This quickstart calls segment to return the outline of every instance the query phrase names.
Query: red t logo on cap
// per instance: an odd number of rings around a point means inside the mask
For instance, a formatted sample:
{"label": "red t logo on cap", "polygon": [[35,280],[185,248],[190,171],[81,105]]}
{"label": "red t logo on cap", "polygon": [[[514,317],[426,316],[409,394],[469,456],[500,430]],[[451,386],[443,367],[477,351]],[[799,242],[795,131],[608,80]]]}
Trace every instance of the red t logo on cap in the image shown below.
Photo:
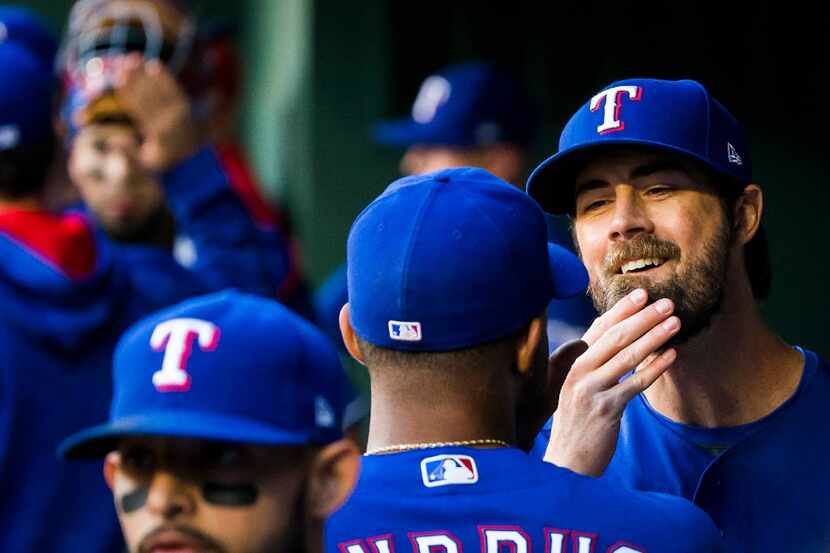
{"label": "red t logo on cap", "polygon": [[622,104],[623,95],[627,94],[631,101],[640,101],[642,94],[642,87],[630,85],[628,86],[618,86],[610,88],[592,97],[590,104],[590,108],[592,112],[597,111],[604,100],[603,123],[597,127],[597,133],[604,134],[620,131],[625,128],[624,122],[620,120],[620,111]]}
{"label": "red t logo on cap", "polygon": [[180,318],[166,321],[159,324],[154,329],[150,339],[150,346],[155,351],[165,350],[161,370],[155,372],[152,377],[153,383],[157,390],[162,392],[173,391],[187,391],[190,387],[192,377],[185,371],[191,353],[194,340],[198,339],[198,345],[202,351],[212,351],[216,349],[220,334],[220,329],[212,323],[204,320],[188,318]]}

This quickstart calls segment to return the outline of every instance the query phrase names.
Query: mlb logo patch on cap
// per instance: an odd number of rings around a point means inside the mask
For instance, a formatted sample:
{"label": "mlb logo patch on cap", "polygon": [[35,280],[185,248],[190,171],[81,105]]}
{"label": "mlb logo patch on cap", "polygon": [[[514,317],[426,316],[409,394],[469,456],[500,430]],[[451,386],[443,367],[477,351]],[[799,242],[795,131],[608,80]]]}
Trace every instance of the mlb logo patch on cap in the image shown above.
{"label": "mlb logo patch on cap", "polygon": [[423,483],[426,487],[437,487],[456,484],[475,484],[478,480],[477,468],[473,458],[466,455],[439,455],[422,459],[421,464],[421,471]]}
{"label": "mlb logo patch on cap", "polygon": [[389,320],[388,324],[389,332],[389,337],[394,340],[405,341],[421,341],[422,337],[420,323],[416,322],[410,322]]}

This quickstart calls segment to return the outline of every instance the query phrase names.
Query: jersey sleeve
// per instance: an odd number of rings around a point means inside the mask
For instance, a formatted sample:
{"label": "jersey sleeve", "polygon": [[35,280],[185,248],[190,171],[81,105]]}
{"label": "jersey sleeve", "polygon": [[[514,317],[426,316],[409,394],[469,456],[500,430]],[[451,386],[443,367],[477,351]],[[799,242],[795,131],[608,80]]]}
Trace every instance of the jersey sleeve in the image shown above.
{"label": "jersey sleeve", "polygon": [[210,290],[234,287],[244,291],[273,297],[288,273],[287,248],[283,245],[279,234],[265,231],[257,227],[232,189],[216,154],[212,148],[206,147],[162,176],[169,206],[175,218],[178,232],[192,242],[195,254],[187,268],[197,274],[200,281]]}

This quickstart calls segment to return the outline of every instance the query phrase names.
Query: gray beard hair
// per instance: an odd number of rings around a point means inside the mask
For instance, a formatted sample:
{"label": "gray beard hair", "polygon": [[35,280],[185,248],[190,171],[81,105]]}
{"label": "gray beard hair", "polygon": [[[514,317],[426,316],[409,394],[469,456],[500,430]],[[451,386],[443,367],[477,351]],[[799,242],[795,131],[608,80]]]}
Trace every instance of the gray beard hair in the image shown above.
{"label": "gray beard hair", "polygon": [[[646,289],[650,303],[661,298],[669,298],[675,303],[674,314],[681,319],[681,329],[663,348],[681,345],[708,327],[714,315],[720,311],[724,284],[729,257],[729,248],[732,238],[725,218],[714,237],[700,245],[696,257],[689,260],[686,268],[674,273],[665,281],[654,283],[647,277],[636,274],[623,275],[615,274],[591,282],[589,292],[595,307],[600,314],[605,313],[621,299],[637,288]],[[640,257],[663,257],[648,254],[657,250],[677,253],[674,257],[679,257],[681,251],[674,243],[660,240],[650,235],[641,235],[631,240],[624,246],[627,258]],[[614,269],[610,267],[620,256],[616,251],[603,266],[603,273],[607,274]]]}

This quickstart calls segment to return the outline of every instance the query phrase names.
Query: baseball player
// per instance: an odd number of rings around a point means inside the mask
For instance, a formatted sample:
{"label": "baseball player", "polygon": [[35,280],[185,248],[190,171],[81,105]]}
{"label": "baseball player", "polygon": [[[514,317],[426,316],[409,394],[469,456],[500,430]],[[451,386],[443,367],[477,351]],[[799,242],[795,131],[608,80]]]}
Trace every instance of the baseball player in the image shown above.
{"label": "baseball player", "polygon": [[104,458],[104,477],[109,487],[130,553],[178,551],[242,553],[322,552],[322,519],[350,492],[359,458],[355,446],[343,438],[340,425],[349,387],[337,354],[328,340],[308,322],[273,300],[228,291],[193,299],[150,316],[133,326],[120,340],[113,362],[115,388],[109,422],[78,433],[64,441],[59,452],[67,458]]}
{"label": "baseball player", "polygon": [[[530,98],[519,82],[492,64],[480,62],[470,62],[446,67],[424,79],[413,103],[410,115],[405,118],[380,122],[373,129],[373,138],[382,145],[405,149],[400,162],[400,172],[404,175],[416,175],[444,168],[468,166],[481,167],[519,188],[526,174],[527,154],[536,133],[534,111]],[[553,300],[550,307],[548,325],[553,347],[582,335],[596,315],[589,300],[583,296],[561,300]],[[337,334],[337,315],[343,304],[347,302],[345,268],[341,267],[321,287],[315,296],[319,320],[324,328],[331,328],[333,334]],[[549,240],[567,247],[572,246],[565,218],[549,218]]]}
{"label": "baseball player", "polygon": [[[510,551],[650,553],[719,551],[719,535],[706,515],[684,500],[660,494],[635,492],[540,462],[515,447],[524,431],[537,423],[536,414],[550,410],[544,310],[551,298],[579,294],[587,282],[584,269],[569,251],[547,243],[544,213],[535,202],[509,184],[480,169],[460,167],[396,181],[358,216],[349,233],[348,256],[349,303],[341,311],[341,328],[348,351],[368,368],[373,393],[368,449],[361,463],[358,484],[345,505],[330,517],[326,530],[326,551],[348,553],[392,552],[412,548],[414,552]],[[659,328],[668,316],[653,310],[646,313],[655,345],[672,336]],[[639,356],[637,349],[625,348],[624,355]]]}
{"label": "baseball player", "polygon": [[55,214],[45,209],[40,197],[56,146],[51,117],[53,84],[52,70],[37,56],[15,42],[0,43],[0,276],[0,413],[0,550],[5,552],[44,551],[61,552],[121,550],[122,542],[115,517],[110,513],[108,491],[100,481],[100,468],[87,463],[68,467],[58,463],[52,451],[66,434],[105,419],[112,384],[106,367],[119,332],[140,315],[143,303],[131,293],[126,276],[104,244],[98,243],[88,221],[76,214]]}
{"label": "baseball player", "polygon": [[[763,189],[752,180],[752,166],[745,133],[733,116],[699,82],[632,79],[613,83],[597,93],[573,115],[561,134],[558,152],[540,165],[528,180],[528,191],[548,212],[572,215],[575,238],[591,279],[590,294],[602,316],[583,339],[590,347],[566,381],[553,422],[540,437],[537,453],[552,462],[635,489],[660,491],[688,498],[708,512],[724,534],[728,551],[826,551],[830,540],[830,475],[826,468],[830,431],[822,418],[830,393],[830,366],[812,351],[784,343],[764,322],[757,304],[770,293],[770,264],[762,225]],[[596,361],[591,359],[601,329],[622,320],[646,303],[646,299],[669,298],[682,326],[661,356],[672,358],[664,373],[642,365],[630,376],[648,388],[628,401],[605,402],[608,392],[626,383],[590,384]],[[610,307],[625,296],[635,299],[621,308]]]}
{"label": "baseball player", "polygon": [[[194,295],[231,286],[268,296],[277,296],[287,281],[294,279],[290,252],[280,231],[256,225],[232,187],[226,168],[213,147],[203,146],[188,96],[176,77],[173,60],[164,54],[164,48],[153,57],[152,39],[166,43],[187,32],[190,18],[177,4],[164,0],[147,1],[79,1],[74,11],[91,11],[83,32],[71,24],[64,55],[68,85],[63,114],[67,129],[68,171],[88,210],[120,255],[129,258],[136,271],[133,276],[153,298],[156,307]],[[130,39],[136,20],[144,24],[145,43]],[[149,23],[157,19],[159,30]]]}

